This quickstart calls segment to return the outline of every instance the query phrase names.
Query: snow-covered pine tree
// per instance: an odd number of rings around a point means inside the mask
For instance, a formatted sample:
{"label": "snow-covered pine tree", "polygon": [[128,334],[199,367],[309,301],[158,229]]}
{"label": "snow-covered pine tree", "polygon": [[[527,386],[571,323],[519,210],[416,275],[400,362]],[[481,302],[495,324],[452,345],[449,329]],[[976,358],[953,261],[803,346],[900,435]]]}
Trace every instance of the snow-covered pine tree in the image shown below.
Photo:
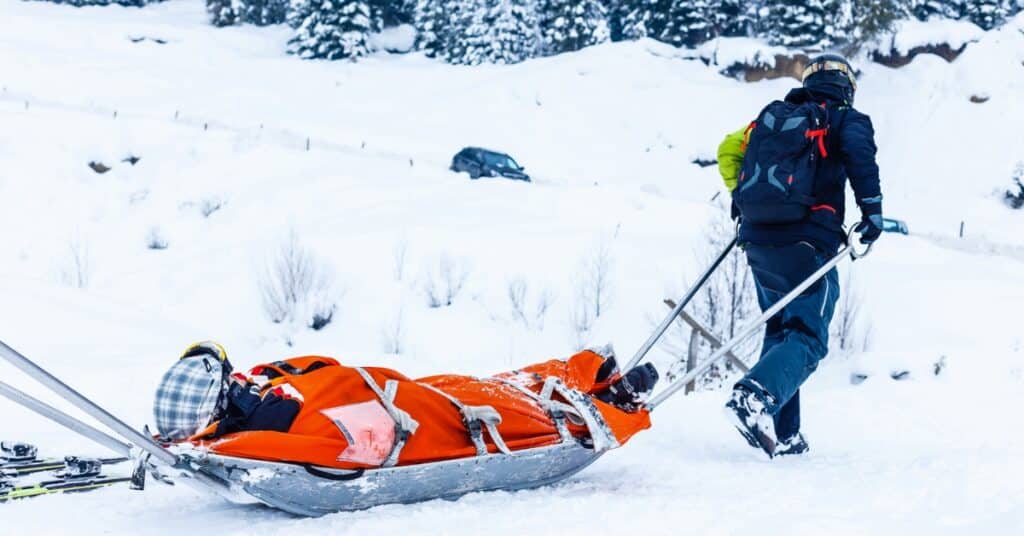
{"label": "snow-covered pine tree", "polygon": [[514,64],[536,56],[540,49],[539,31],[535,3],[531,0],[477,0],[475,9],[462,8],[461,14],[457,19],[469,21],[464,31],[455,38],[456,43],[445,54],[449,62],[458,64],[475,65],[483,63]]}
{"label": "snow-covered pine tree", "polygon": [[[242,22],[259,26],[284,23],[286,19],[288,11],[288,0],[229,0],[234,2],[238,7],[235,9],[240,9],[242,14]],[[208,4],[212,1],[219,1],[217,0],[207,0]]]}
{"label": "snow-covered pine tree", "polygon": [[293,0],[287,21],[296,29],[295,34],[289,42],[289,51],[305,59],[354,59],[368,54],[370,49],[367,40],[371,30],[370,9],[365,0]]}
{"label": "snow-covered pine tree", "polygon": [[466,12],[476,7],[476,2],[472,0],[417,0],[413,12],[413,24],[417,31],[416,49],[423,51],[430,57],[435,57],[447,60],[451,57],[460,55],[461,45],[459,38],[468,25]]}
{"label": "snow-covered pine tree", "polygon": [[998,26],[1004,22],[1008,14],[1008,6],[1005,0],[964,0],[964,16],[969,20],[984,29],[989,30]]}
{"label": "snow-covered pine tree", "polygon": [[609,32],[607,16],[604,6],[596,0],[541,0],[539,8],[541,16],[540,23],[541,38],[544,53],[550,55],[579,50],[585,47],[609,40]]}
{"label": "snow-covered pine tree", "polygon": [[661,41],[678,46],[693,47],[710,39],[712,34],[711,14],[710,14],[707,0],[675,0],[670,7],[666,17],[666,21],[661,33],[656,37]]}
{"label": "snow-covered pine tree", "polygon": [[707,2],[713,36],[734,37],[742,37],[751,35],[757,18],[757,10],[759,2],[753,2],[746,0],[708,0]]}
{"label": "snow-covered pine tree", "polygon": [[924,21],[932,17],[952,19],[960,19],[964,14],[964,0],[910,0],[910,10],[917,19]]}
{"label": "snow-covered pine tree", "polygon": [[838,11],[838,0],[766,0],[761,11],[763,16],[759,22],[760,33],[768,38],[771,43],[787,46],[827,46],[831,44],[830,31],[831,20]]}
{"label": "snow-covered pine tree", "polygon": [[836,44],[843,45],[844,52],[848,55],[854,54],[864,46],[876,41],[878,37],[885,35],[892,30],[896,22],[907,17],[910,13],[911,5],[905,0],[844,0],[841,4],[841,16],[835,23],[832,40]]}
{"label": "snow-covered pine tree", "polygon": [[244,11],[245,7],[241,0],[206,0],[206,10],[210,19],[211,24],[217,27],[229,26],[242,23],[244,19]]}
{"label": "snow-covered pine tree", "polygon": [[621,31],[623,39],[639,39],[645,37],[659,38],[664,32],[667,22],[669,12],[673,4],[673,0],[635,0],[630,7],[629,11],[622,20],[622,27]]}

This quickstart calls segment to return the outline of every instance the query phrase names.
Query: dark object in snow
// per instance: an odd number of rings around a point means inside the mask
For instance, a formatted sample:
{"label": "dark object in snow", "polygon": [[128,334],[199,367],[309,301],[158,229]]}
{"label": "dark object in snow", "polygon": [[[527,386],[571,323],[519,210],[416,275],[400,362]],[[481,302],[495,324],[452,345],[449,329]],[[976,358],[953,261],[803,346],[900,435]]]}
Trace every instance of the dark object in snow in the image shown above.
{"label": "dark object in snow", "polygon": [[931,44],[910,49],[907,53],[903,54],[893,49],[886,53],[879,51],[872,52],[872,60],[877,63],[884,65],[891,68],[898,68],[907,65],[912,62],[914,58],[921,54],[932,54],[940,57],[948,62],[952,62],[966,49],[967,43],[956,49],[945,43],[936,45]]}
{"label": "dark object in snow", "polygon": [[895,370],[890,372],[890,376],[893,380],[900,381],[910,379],[911,375],[910,370]]}
{"label": "dark object in snow", "polygon": [[990,96],[983,94],[973,94],[969,99],[971,103],[979,104],[987,102],[990,100]]}
{"label": "dark object in snow", "polygon": [[1009,207],[1013,209],[1021,209],[1024,205],[1024,184],[1019,177],[1013,180],[1018,191],[1015,194],[1012,189],[1005,192],[1004,200]]}
{"label": "dark object in snow", "polygon": [[718,159],[714,159],[702,158],[699,157],[692,160],[692,163],[704,168],[719,164],[718,163]]}
{"label": "dark object in snow", "polygon": [[941,356],[937,362],[933,366],[933,374],[936,376],[940,375],[946,366],[946,356]]}
{"label": "dark object in snow", "polygon": [[855,372],[851,374],[850,380],[852,385],[858,385],[864,382],[869,377],[867,374]]}
{"label": "dark object in snow", "polygon": [[138,37],[128,37],[132,43],[139,43],[147,41],[153,42],[159,45],[163,45],[167,43],[166,39],[148,37],[146,36],[142,36]]}
{"label": "dark object in snow", "polygon": [[91,161],[87,164],[93,171],[99,174],[103,174],[106,173],[112,169],[111,167],[107,166],[101,162],[95,161]]}
{"label": "dark object in snow", "polygon": [[525,173],[525,168],[521,166],[509,155],[495,151],[476,147],[468,147],[463,149],[453,157],[450,169],[455,172],[467,172],[472,180],[482,177],[502,177],[510,179],[531,182],[530,176]]}
{"label": "dark object in snow", "polygon": [[882,230],[885,232],[902,234],[907,235],[909,234],[908,228],[905,222],[901,220],[890,218],[883,218],[883,225]]}
{"label": "dark object in snow", "polygon": [[137,164],[141,159],[141,158],[133,155],[129,155],[129,156],[122,160],[122,162],[128,163],[133,166]]}

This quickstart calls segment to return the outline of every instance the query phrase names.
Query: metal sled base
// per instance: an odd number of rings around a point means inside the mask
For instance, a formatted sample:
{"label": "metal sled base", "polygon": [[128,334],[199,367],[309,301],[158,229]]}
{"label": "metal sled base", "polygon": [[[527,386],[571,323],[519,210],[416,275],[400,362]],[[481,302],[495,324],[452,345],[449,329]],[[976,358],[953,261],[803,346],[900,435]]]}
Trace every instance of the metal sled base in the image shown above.
{"label": "metal sled base", "polygon": [[302,516],[321,516],[330,513],[359,510],[387,504],[405,504],[437,499],[453,499],[472,492],[503,490],[510,491],[534,488],[554,483],[575,474],[595,461],[602,453],[575,442],[565,442],[556,445],[516,451],[511,455],[497,454],[415,465],[359,471],[344,471],[207,454],[198,455],[191,460],[198,471],[230,483],[231,487],[271,507]]}

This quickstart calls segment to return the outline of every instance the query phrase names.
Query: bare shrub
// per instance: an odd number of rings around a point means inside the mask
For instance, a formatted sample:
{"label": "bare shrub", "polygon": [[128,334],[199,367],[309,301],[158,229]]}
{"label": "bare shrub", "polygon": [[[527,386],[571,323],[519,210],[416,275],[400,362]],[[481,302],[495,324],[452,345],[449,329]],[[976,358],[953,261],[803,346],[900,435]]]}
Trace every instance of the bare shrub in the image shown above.
{"label": "bare shrub", "polygon": [[589,302],[595,319],[600,317],[610,305],[612,258],[606,241],[602,240],[592,252],[583,259],[583,266],[581,291]]}
{"label": "bare shrub", "polygon": [[275,323],[301,322],[312,329],[319,330],[331,323],[337,310],[337,293],[330,268],[301,243],[293,230],[271,255],[260,275],[259,286],[264,310],[268,318]]}
{"label": "bare shrub", "polygon": [[847,355],[859,351],[865,351],[869,350],[872,334],[872,325],[861,317],[862,297],[853,279],[852,271],[846,271],[841,288],[839,300],[836,305],[830,330],[830,347],[841,354]]}
{"label": "bare shrub", "polygon": [[60,263],[59,272],[60,279],[63,284],[76,288],[83,289],[88,286],[91,278],[91,265],[88,245],[80,239],[76,238],[69,241],[67,249]]}
{"label": "bare shrub", "polygon": [[393,265],[393,273],[396,281],[402,281],[404,277],[408,251],[408,240],[404,238],[395,243],[392,251]]}
{"label": "bare shrub", "polygon": [[405,350],[404,310],[400,306],[397,311],[393,316],[386,320],[381,329],[381,338],[383,351],[388,354],[402,354]]}
{"label": "bare shrub", "polygon": [[[724,342],[730,340],[759,314],[755,284],[744,254],[739,248],[734,248],[694,298],[691,308],[693,317]],[[691,330],[676,322],[677,326],[668,332],[666,338],[666,349],[678,359],[677,365],[668,372],[670,378],[686,374],[688,360],[691,364],[703,362],[713,352],[710,344],[704,340],[693,341]],[[728,217],[725,209],[722,207],[709,224],[695,252],[701,272],[710,266],[735,236],[735,226]],[[733,350],[734,354],[747,364],[754,362],[759,354],[763,336],[751,336]],[[718,384],[734,370],[733,364],[723,360],[710,369],[699,381],[699,385],[710,386]],[[695,361],[689,357],[695,352],[697,357]]]}
{"label": "bare shrub", "polygon": [[432,308],[451,306],[462,290],[468,277],[469,271],[464,262],[456,259],[447,253],[442,253],[439,258],[436,271],[428,268],[423,285],[423,289],[428,305]]}
{"label": "bare shrub", "polygon": [[578,272],[574,277],[574,296],[570,311],[570,326],[578,349],[584,348],[590,336],[590,332],[597,319],[606,312],[610,305],[612,282],[611,275],[613,262],[608,243],[602,239],[594,249],[587,252],[581,259]]}
{"label": "bare shrub", "polygon": [[199,206],[200,212],[204,218],[209,218],[211,215],[220,210],[226,205],[226,200],[217,196],[211,196],[200,201]]}
{"label": "bare shrub", "polygon": [[169,248],[169,243],[163,235],[159,227],[154,226],[150,228],[147,234],[146,241],[147,248],[153,250],[163,250]]}
{"label": "bare shrub", "polygon": [[522,323],[524,327],[542,330],[547,313],[554,298],[554,294],[550,289],[546,288],[534,294],[530,294],[529,284],[524,277],[516,277],[508,282],[507,293],[510,308],[515,319]]}

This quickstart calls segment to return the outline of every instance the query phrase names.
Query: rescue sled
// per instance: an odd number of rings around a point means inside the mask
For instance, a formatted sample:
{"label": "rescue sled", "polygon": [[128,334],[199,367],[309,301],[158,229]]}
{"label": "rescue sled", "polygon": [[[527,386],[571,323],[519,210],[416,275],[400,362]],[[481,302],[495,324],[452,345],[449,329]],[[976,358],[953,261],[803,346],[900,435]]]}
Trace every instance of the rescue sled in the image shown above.
{"label": "rescue sled", "polygon": [[224,482],[231,492],[225,497],[236,501],[240,493],[268,506],[301,516],[320,516],[331,513],[365,509],[387,504],[405,504],[438,499],[454,499],[469,493],[500,490],[513,491],[540,487],[560,481],[584,469],[603,454],[580,442],[570,441],[555,445],[517,451],[510,455],[502,453],[424,464],[367,470],[346,471],[303,465],[269,462],[201,453],[183,454],[198,471]]}
{"label": "rescue sled", "polygon": [[[135,460],[132,486],[141,490],[147,472],[162,481],[194,485],[235,502],[260,503],[300,516],[318,516],[334,512],[358,510],[386,504],[402,504],[442,498],[450,499],[478,491],[530,489],[558,482],[584,469],[610,449],[619,446],[610,430],[602,430],[598,422],[586,422],[591,437],[582,439],[560,431],[561,440],[555,444],[512,451],[480,452],[475,456],[425,463],[366,469],[344,470],[313,465],[263,460],[219,454],[197,445],[163,447],[150,436],[129,426],[1,341],[0,356],[128,441],[130,445],[0,382],[0,394],[43,416]],[[645,411],[651,411],[715,364],[846,257],[858,259],[870,253],[870,246],[861,253],[849,245],[715,352],[702,364],[676,380],[647,402]],[[624,368],[628,370],[641,360],[736,243],[732,242]],[[584,401],[567,400],[579,411]]]}

